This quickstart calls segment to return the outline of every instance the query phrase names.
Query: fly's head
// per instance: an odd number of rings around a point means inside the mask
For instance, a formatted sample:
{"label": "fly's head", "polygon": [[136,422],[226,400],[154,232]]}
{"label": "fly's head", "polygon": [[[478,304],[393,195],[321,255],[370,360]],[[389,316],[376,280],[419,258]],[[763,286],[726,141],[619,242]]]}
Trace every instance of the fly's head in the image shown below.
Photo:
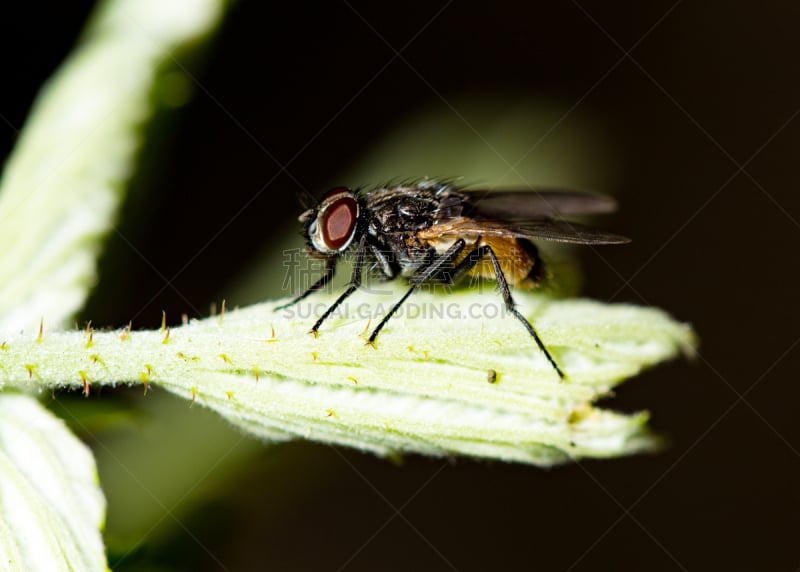
{"label": "fly's head", "polygon": [[360,207],[355,192],[345,187],[337,187],[326,193],[318,205],[300,215],[299,220],[305,227],[304,233],[312,253],[323,257],[332,257],[343,253],[352,243],[357,233],[359,225]]}

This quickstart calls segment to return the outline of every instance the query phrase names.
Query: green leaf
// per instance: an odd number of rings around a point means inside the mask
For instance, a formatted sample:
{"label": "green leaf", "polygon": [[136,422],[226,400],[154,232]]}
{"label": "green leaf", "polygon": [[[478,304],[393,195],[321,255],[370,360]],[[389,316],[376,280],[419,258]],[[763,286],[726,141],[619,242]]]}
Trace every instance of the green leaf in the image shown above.
{"label": "green leaf", "polygon": [[[593,407],[593,402],[626,378],[651,365],[692,349],[692,330],[654,309],[577,300],[557,300],[535,293],[515,292],[517,301],[569,378],[562,382],[514,316],[504,316],[498,294],[471,289],[447,295],[421,292],[410,299],[402,314],[391,320],[373,349],[362,338],[372,318],[378,319],[402,293],[403,284],[394,284],[385,293],[357,292],[349,301],[346,315],[334,315],[324,326],[318,339],[307,333],[315,317],[301,314],[326,308],[335,298],[329,295],[278,313],[273,312],[274,303],[260,304],[165,331],[112,332],[70,332],[46,334],[40,342],[31,336],[7,339],[0,360],[3,381],[12,387],[80,388],[123,382],[157,384],[198,404],[211,408],[250,433],[273,441],[299,437],[354,447],[384,455],[411,452],[432,455],[465,455],[550,465],[571,459],[622,455],[655,448],[659,441],[646,430],[647,413],[625,415]],[[490,369],[496,373],[495,383],[490,383]]]}
{"label": "green leaf", "polygon": [[[103,237],[109,232],[133,169],[144,126],[154,111],[154,89],[167,85],[165,64],[172,61],[173,51],[208,33],[219,20],[225,3],[221,0],[187,0],[164,3],[153,0],[118,0],[101,3],[78,48],[42,90],[0,180],[0,242],[6,246],[0,259],[0,332],[35,331],[44,317],[49,327],[62,327],[84,303],[94,279],[96,261]],[[0,505],[0,565],[17,570],[106,570],[106,563],[100,532],[105,502],[97,482],[93,457],[66,428],[29,396],[10,394],[0,396]]]}
{"label": "green leaf", "polygon": [[98,485],[95,463],[90,450],[70,432],[62,421],[27,396],[5,393],[0,396],[0,566],[5,570],[106,570],[104,549],[98,530],[103,526],[105,501]]}

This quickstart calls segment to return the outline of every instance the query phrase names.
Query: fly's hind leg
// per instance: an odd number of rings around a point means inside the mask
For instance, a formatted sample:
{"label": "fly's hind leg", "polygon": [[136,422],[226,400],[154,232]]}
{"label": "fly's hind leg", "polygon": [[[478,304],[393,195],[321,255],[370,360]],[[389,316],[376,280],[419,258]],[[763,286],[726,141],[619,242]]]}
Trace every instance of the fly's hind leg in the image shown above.
{"label": "fly's hind leg", "polygon": [[482,245],[471,251],[456,267],[453,271],[452,280],[456,280],[477,265],[485,255],[491,259],[496,280],[502,294],[506,309],[518,319],[525,327],[561,379],[565,378],[564,374],[546,348],[533,326],[516,308],[507,282],[496,255],[490,246]]}

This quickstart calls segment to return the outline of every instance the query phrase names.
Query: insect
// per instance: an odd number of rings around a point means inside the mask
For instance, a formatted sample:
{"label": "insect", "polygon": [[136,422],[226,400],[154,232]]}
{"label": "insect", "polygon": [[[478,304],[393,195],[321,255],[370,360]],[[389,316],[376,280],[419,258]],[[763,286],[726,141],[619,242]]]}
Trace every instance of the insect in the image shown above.
{"label": "insect", "polygon": [[609,197],[576,191],[539,190],[514,192],[458,189],[446,182],[422,181],[355,191],[345,187],[338,187],[328,191],[317,205],[303,212],[299,219],[303,226],[309,255],[324,260],[323,275],[304,292],[275,310],[290,307],[326,286],[334,276],[338,260],[345,253],[353,252],[355,259],[350,285],[320,317],[310,330],[314,335],[341,303],[360,287],[365,265],[371,264],[379,279],[391,280],[401,275],[409,279],[409,289],[390,309],[370,334],[367,343],[373,345],[381,330],[412,293],[424,284],[438,281],[451,284],[468,273],[495,279],[501,292],[506,309],[520,321],[561,379],[565,376],[530,322],[516,309],[509,286],[532,289],[543,276],[543,263],[533,240],[592,245],[629,243],[626,237],[556,219],[561,216],[607,213],[615,210],[617,204]]}

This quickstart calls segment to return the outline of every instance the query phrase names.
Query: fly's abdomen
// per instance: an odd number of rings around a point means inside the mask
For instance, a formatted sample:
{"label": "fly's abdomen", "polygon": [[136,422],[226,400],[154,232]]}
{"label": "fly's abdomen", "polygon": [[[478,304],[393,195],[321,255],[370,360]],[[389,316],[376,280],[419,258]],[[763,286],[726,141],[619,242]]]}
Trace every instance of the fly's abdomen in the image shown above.
{"label": "fly's abdomen", "polygon": [[[518,288],[534,288],[542,275],[542,263],[535,245],[525,239],[492,237],[484,237],[477,246],[485,244],[491,247],[497,258],[503,273],[508,283]],[[493,264],[490,258],[486,256],[471,270],[470,275],[495,279]],[[466,256],[475,248],[473,247],[468,249]]]}

